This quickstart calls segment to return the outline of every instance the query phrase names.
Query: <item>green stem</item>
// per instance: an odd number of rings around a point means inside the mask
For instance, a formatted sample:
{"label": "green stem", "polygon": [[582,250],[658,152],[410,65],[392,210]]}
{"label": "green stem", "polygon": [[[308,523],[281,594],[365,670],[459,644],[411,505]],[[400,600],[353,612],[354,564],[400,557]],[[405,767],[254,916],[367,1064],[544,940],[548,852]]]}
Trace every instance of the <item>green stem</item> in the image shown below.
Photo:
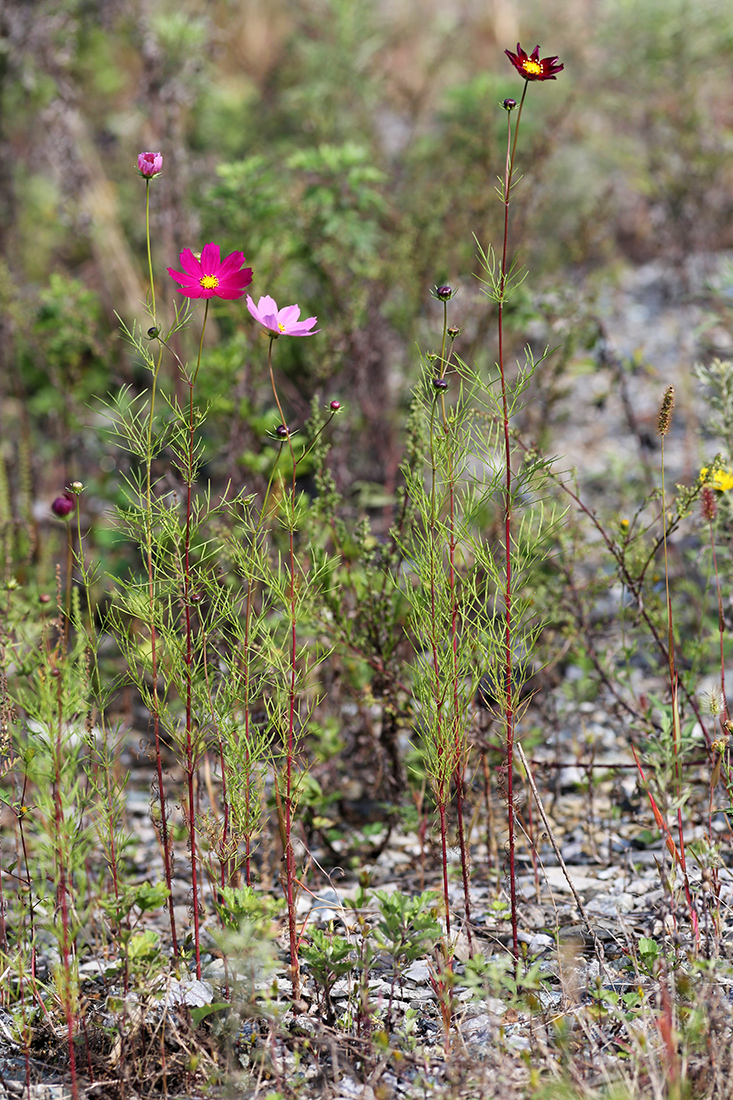
{"label": "green stem", "polygon": [[66,580],[63,648],[64,654],[68,653],[71,611],[71,593],[73,577],[73,536],[70,520],[66,522],[67,533],[66,562]]}
{"label": "green stem", "polygon": [[146,178],[146,232],[147,252],[151,298],[151,310],[153,322],[156,320],[156,311],[155,290],[153,274],[151,248],[150,223],[150,180]]}

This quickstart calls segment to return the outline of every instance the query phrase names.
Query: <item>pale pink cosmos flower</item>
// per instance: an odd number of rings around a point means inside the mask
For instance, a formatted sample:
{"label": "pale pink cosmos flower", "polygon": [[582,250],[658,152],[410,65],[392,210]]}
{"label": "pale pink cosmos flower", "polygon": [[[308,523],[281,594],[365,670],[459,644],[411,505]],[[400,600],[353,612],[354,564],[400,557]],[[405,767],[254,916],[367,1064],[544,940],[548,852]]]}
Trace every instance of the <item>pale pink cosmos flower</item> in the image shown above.
{"label": "pale pink cosmos flower", "polygon": [[312,329],[318,320],[315,316],[300,321],[300,307],[296,304],[279,309],[273,298],[268,295],[261,296],[256,306],[248,294],[247,299],[247,306],[251,316],[273,335],[308,336],[320,331]]}
{"label": "pale pink cosmos flower", "polygon": [[163,160],[161,153],[147,152],[143,152],[138,155],[138,170],[141,176],[147,179],[151,179],[161,173]]}
{"label": "pale pink cosmos flower", "polygon": [[180,253],[179,262],[184,271],[180,272],[168,267],[169,276],[179,283],[178,292],[188,297],[209,299],[215,296],[224,299],[237,299],[242,297],[245,289],[252,281],[252,268],[242,268],[245,258],[243,251],[234,251],[221,261],[219,246],[209,242],[204,247],[199,257],[189,249],[185,249]]}

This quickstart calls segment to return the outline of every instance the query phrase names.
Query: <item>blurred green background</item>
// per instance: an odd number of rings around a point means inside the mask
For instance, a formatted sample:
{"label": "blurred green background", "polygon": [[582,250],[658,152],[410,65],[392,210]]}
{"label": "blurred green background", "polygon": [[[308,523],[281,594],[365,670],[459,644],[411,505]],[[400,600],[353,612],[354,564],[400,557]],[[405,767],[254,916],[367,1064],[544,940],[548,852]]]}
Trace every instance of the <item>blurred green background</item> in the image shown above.
{"label": "blurred green background", "polygon": [[[382,3],[359,0],[103,0],[6,0],[0,19],[1,148],[4,169],[0,176],[1,439],[3,515],[16,523],[37,520],[66,482],[79,477],[91,488],[87,501],[113,501],[124,461],[104,434],[100,401],[124,384],[142,390],[149,379],[120,338],[116,314],[146,325],[145,185],[135,171],[138,151],[163,151],[164,173],[151,187],[151,216],[160,314],[170,317],[174,293],[165,271],[183,249],[214,240],[226,251],[242,248],[256,273],[251,290],[317,314],[322,332],[310,341],[281,341],[276,350],[292,425],[305,421],[312,396],[341,399],[347,411],[333,426],[334,475],[360,505],[388,498],[399,476],[405,411],[419,356],[438,340],[440,314],[429,287],[446,281],[461,286],[453,315],[463,330],[455,349],[468,361],[493,363],[494,318],[477,285],[476,242],[499,244],[501,208],[493,188],[503,167],[506,121],[500,100],[521,94],[522,82],[503,54],[518,41],[566,64],[557,81],[530,86],[517,163],[523,177],[512,210],[512,234],[531,276],[512,305],[511,328],[516,349],[539,312],[538,294],[551,290],[569,312],[623,265],[661,257],[676,265],[692,253],[733,245],[733,7],[728,0],[396,0]],[[259,476],[275,415],[267,386],[265,350],[242,303],[217,303],[199,389],[211,408],[206,430],[208,477],[245,482]],[[566,349],[587,343],[582,308]],[[172,372],[166,382],[172,392],[181,385]]]}

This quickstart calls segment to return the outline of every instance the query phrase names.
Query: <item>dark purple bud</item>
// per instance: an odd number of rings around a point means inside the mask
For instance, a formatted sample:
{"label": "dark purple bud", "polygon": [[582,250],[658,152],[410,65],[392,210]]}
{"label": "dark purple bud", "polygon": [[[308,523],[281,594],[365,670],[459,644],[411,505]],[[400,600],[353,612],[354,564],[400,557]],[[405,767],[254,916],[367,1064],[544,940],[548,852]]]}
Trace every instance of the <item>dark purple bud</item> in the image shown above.
{"label": "dark purple bud", "polygon": [[148,338],[153,339],[157,338],[159,335],[159,329],[155,326],[151,326],[147,331]]}
{"label": "dark purple bud", "polygon": [[461,331],[459,327],[455,326],[452,326],[447,329],[447,333],[450,338],[453,339],[457,338]]}
{"label": "dark purple bud", "polygon": [[436,286],[434,293],[436,298],[441,301],[448,301],[455,293],[454,289],[449,285]]}
{"label": "dark purple bud", "polygon": [[275,432],[276,437],[284,440],[288,438],[289,434],[288,428],[285,424],[281,424],[276,427]]}
{"label": "dark purple bud", "polygon": [[504,99],[502,105],[505,110],[510,111],[516,108],[517,104],[515,99],[509,97],[509,98]]}
{"label": "dark purple bud", "polygon": [[443,377],[433,377],[432,384],[435,390],[440,391],[446,391],[448,388],[448,380]]}
{"label": "dark purple bud", "polygon": [[74,501],[72,495],[66,493],[54,499],[51,505],[51,509],[56,516],[63,519],[67,517],[71,513],[74,508]]}

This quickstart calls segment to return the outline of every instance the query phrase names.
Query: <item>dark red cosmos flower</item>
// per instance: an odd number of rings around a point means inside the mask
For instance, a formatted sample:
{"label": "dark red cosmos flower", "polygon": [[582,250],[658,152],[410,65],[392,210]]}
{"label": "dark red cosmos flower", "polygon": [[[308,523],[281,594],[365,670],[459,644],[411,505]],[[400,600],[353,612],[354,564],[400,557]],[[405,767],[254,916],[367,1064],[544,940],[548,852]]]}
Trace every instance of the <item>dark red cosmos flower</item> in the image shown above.
{"label": "dark red cosmos flower", "polygon": [[536,46],[531,55],[527,54],[517,42],[517,54],[513,53],[507,49],[505,53],[522,77],[527,81],[556,79],[556,74],[564,69],[564,64],[557,64],[557,56],[539,59],[539,46]]}

